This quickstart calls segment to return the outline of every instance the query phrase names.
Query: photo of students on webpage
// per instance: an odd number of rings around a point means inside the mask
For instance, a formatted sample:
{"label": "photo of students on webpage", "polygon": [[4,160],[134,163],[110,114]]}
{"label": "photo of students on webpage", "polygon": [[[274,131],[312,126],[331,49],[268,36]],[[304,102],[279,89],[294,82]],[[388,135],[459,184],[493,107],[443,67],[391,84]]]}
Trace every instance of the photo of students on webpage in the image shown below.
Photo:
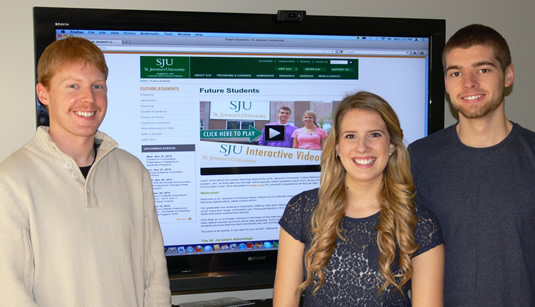
{"label": "photo of students on webpage", "polygon": [[291,109],[287,106],[281,106],[278,111],[278,121],[269,123],[265,126],[263,130],[258,143],[260,145],[274,146],[281,147],[286,147],[290,148],[293,147],[293,140],[292,136],[293,132],[298,128],[288,122],[291,115]]}
{"label": "photo of students on webpage", "polygon": [[[201,141],[267,146],[276,147],[321,150],[320,142],[326,138],[331,125],[331,115],[338,102],[334,101],[284,101],[280,100],[266,101],[253,99],[243,100],[237,98],[206,101],[200,101],[200,119]],[[299,146],[295,145],[295,137],[298,127],[304,127],[299,130],[308,136],[299,134],[300,139]],[[294,115],[294,113],[304,115]]]}
{"label": "photo of students on webpage", "polygon": [[318,125],[317,121],[317,117],[316,113],[310,110],[304,111],[303,119],[304,127],[300,128],[293,132],[292,136],[294,140],[293,145],[294,148],[307,149],[321,150],[324,142],[327,136],[327,132]]}

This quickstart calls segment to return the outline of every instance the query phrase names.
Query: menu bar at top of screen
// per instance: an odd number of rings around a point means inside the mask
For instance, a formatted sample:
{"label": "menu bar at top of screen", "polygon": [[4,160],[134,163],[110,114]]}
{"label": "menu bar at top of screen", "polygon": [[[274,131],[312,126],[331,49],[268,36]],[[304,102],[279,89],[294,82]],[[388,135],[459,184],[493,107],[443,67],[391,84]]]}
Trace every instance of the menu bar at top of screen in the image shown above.
{"label": "menu bar at top of screen", "polygon": [[192,35],[164,35],[168,32],[78,30],[77,30],[57,30],[57,39],[73,36],[83,37],[89,39],[105,51],[114,52],[158,52],[181,53],[205,53],[280,54],[301,54],[305,55],[316,54],[320,55],[379,56],[427,57],[429,53],[429,39],[414,37],[388,37],[305,35],[271,34],[217,33],[189,33]]}
{"label": "menu bar at top of screen", "polygon": [[181,32],[159,31],[133,31],[111,30],[94,30],[72,29],[57,29],[56,32],[59,37],[66,36],[95,35],[136,36],[149,36],[172,37],[226,37],[268,39],[284,38],[289,39],[313,39],[336,40],[357,40],[380,41],[417,41],[428,42],[430,38],[424,37],[411,37],[377,36],[361,36],[339,35],[322,35],[300,34],[273,34],[251,33],[227,33],[205,32]]}

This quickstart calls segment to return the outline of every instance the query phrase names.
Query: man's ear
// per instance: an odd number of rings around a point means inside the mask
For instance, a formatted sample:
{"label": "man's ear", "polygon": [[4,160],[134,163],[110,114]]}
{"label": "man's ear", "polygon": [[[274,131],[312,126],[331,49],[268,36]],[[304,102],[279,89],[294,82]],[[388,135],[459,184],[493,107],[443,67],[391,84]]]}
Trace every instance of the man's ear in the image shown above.
{"label": "man's ear", "polygon": [[444,75],[444,79],[445,89],[446,93],[449,95],[448,85],[447,80],[447,75]]}
{"label": "man's ear", "polygon": [[48,90],[42,83],[38,83],[36,86],[36,92],[40,102],[45,105],[48,106]]}
{"label": "man's ear", "polygon": [[513,64],[511,64],[506,68],[505,73],[504,80],[505,84],[505,87],[509,87],[513,84],[514,80],[514,68]]}

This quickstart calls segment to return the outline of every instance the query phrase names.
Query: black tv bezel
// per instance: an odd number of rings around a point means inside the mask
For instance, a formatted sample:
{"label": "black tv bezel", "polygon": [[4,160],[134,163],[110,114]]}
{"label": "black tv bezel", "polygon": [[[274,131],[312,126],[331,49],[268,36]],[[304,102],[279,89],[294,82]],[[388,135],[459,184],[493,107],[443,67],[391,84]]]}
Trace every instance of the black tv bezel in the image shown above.
{"label": "black tv bezel", "polygon": [[[231,13],[110,9],[62,8],[54,7],[33,7],[35,67],[45,47],[56,39],[56,29],[142,30],[149,31],[264,33],[372,36],[430,37],[430,46],[428,120],[428,135],[444,127],[444,89],[441,56],[445,41],[445,19],[362,17],[308,15],[302,11],[301,20],[292,18],[281,22],[276,14]],[[228,253],[167,257],[168,269],[171,282],[171,288],[174,293],[193,293],[265,288],[273,287],[277,250],[264,251]],[[37,125],[42,124],[38,111],[36,117]]]}

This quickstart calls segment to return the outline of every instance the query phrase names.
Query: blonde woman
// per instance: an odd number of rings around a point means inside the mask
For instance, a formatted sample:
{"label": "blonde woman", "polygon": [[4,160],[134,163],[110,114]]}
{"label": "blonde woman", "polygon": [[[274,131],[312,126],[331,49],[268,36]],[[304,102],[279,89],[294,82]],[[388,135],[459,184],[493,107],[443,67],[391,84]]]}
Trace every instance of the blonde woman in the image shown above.
{"label": "blonde woman", "polygon": [[305,126],[301,128],[294,130],[292,135],[294,148],[322,150],[324,142],[327,137],[327,133],[324,129],[320,128],[317,122],[317,117],[316,113],[310,110],[304,111],[303,120]]}
{"label": "blonde woman", "polygon": [[274,306],[298,306],[303,294],[303,306],[443,306],[443,273],[444,251],[439,223],[429,211],[414,207],[414,190],[407,151],[403,143],[403,134],[396,115],[388,103],[378,96],[367,92],[360,92],[344,99],[337,109],[333,126],[323,149],[321,164],[322,168],[320,188],[304,192],[291,199],[280,221],[281,228],[280,243],[274,291]]}

